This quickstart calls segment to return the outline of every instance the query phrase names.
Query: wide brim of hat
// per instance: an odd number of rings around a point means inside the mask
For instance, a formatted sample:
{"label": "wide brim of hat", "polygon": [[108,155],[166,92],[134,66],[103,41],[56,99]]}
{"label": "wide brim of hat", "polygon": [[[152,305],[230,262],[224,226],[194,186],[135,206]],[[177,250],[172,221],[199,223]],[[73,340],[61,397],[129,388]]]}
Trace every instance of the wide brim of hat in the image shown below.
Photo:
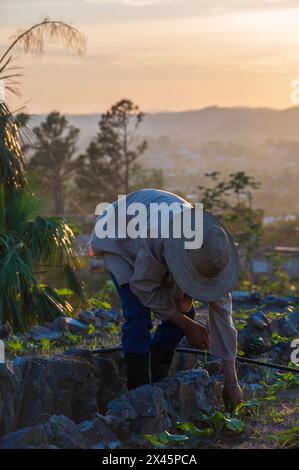
{"label": "wide brim of hat", "polygon": [[163,254],[169,269],[172,274],[174,279],[182,290],[189,295],[192,299],[202,301],[212,301],[221,298],[225,293],[230,292],[236,287],[239,275],[239,257],[236,245],[231,234],[221,223],[219,218],[207,211],[203,211],[203,222],[205,229],[215,224],[219,224],[226,232],[229,242],[229,255],[226,267],[218,275],[211,277],[205,276],[196,270],[190,261],[189,255],[184,247],[185,238],[169,238],[164,240],[164,247]]}

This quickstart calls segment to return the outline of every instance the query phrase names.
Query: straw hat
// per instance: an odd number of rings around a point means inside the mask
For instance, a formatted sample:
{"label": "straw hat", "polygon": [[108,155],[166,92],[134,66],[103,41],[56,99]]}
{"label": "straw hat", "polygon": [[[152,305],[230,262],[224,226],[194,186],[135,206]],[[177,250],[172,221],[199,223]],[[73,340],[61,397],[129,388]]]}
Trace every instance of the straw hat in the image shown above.
{"label": "straw hat", "polygon": [[[239,260],[237,248],[232,236],[229,232],[221,223],[219,219],[208,211],[203,211],[203,245],[198,249],[186,249],[183,244],[187,239],[183,236],[179,238],[168,238],[164,240],[164,247],[163,254],[169,269],[180,288],[191,297],[196,300],[210,301],[219,299],[224,294],[233,290],[238,282],[239,268]],[[190,216],[194,218],[194,212],[192,208],[193,214]]]}

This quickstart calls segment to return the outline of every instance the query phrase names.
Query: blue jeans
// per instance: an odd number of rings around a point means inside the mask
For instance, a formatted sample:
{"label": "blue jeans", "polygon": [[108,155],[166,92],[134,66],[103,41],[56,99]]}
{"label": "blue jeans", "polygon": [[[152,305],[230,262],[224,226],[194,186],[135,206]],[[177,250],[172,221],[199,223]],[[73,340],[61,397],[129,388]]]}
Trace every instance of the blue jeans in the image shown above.
{"label": "blue jeans", "polygon": [[[122,343],[124,354],[130,354],[145,355],[150,351],[154,351],[164,353],[173,353],[184,334],[182,330],[169,321],[162,321],[158,326],[153,336],[151,336],[152,323],[151,320],[151,310],[143,305],[133,293],[128,284],[120,286],[112,275],[111,276],[120,297],[125,321],[122,327]],[[186,315],[192,319],[195,315],[195,310],[193,305],[191,309]]]}

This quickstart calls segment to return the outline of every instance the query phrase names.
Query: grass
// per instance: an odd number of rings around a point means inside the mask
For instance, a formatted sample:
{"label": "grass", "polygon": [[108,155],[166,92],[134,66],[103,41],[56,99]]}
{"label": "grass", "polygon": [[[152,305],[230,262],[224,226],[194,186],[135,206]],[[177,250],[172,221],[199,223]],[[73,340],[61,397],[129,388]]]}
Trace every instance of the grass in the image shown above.
{"label": "grass", "polygon": [[104,347],[110,347],[119,343],[119,326],[111,322],[104,328],[99,331],[96,330],[94,326],[90,323],[87,337],[73,334],[67,330],[63,332],[62,336],[59,339],[51,341],[47,338],[44,338],[40,340],[30,340],[25,337],[16,336],[12,336],[5,341],[6,354],[7,359],[11,360],[17,356],[30,354],[37,355],[41,355],[48,358],[54,354],[61,353],[72,347],[94,349]]}

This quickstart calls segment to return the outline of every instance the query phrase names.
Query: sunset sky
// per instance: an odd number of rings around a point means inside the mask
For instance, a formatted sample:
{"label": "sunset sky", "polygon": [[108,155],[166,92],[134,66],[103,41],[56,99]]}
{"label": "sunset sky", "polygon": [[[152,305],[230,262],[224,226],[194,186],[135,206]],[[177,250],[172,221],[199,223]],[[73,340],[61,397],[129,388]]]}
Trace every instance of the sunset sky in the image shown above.
{"label": "sunset sky", "polygon": [[127,97],[139,104],[144,111],[197,109],[211,105],[228,106],[268,106],[278,108],[290,108],[291,81],[299,78],[299,0],[107,0],[0,0],[0,49],[4,50],[9,38],[17,29],[26,27],[46,16],[67,21],[85,33],[88,40],[86,54],[82,57],[75,56],[61,46],[49,44],[43,57],[39,58],[19,55],[18,61],[24,68],[23,95],[18,104],[27,103],[27,112],[48,112],[54,109],[70,113],[89,113],[103,111],[120,98]]}

